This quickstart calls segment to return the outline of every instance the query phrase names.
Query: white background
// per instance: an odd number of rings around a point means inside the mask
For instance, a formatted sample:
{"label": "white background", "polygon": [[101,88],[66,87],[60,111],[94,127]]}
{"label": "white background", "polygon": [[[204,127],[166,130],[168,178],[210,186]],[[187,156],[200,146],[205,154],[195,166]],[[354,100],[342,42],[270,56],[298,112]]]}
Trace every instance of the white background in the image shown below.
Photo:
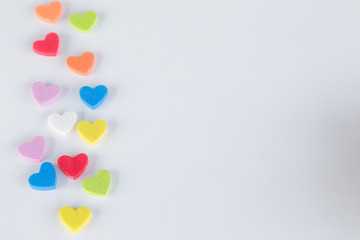
{"label": "white background", "polygon": [[[360,238],[360,2],[356,0],[149,0],[116,1],[112,0],[63,0],[64,13],[58,23],[52,26],[37,19],[34,13],[35,6],[49,2],[12,0],[2,3],[0,47],[1,99],[0,176],[0,239],[62,240],[66,239],[179,240],[335,240],[339,239],[354,240]],[[66,178],[56,166],[58,177],[58,190],[46,192],[33,191],[28,185],[27,178],[39,170],[39,165],[24,161],[17,153],[17,146],[37,135],[44,135],[48,143],[45,161],[56,163],[58,157],[64,154],[73,155],[83,152],[89,155],[90,163],[83,175],[76,181]],[[78,112],[81,120],[105,119],[109,128],[102,141],[94,146],[87,145],[74,130],[68,137],[60,137],[48,127],[46,119],[51,112],[64,113],[67,109]],[[66,205],[75,208],[87,205],[94,215],[88,225],[76,235],[64,227],[58,216],[59,209]],[[103,168],[108,169],[113,177],[110,193],[105,200],[87,195],[81,188],[81,181]],[[45,108],[38,107],[32,98],[30,87],[34,81],[60,85],[62,92],[60,100]],[[109,97],[98,110],[92,111],[79,100],[78,91],[83,85],[94,86],[104,83],[109,89]],[[85,51],[92,51],[96,57],[95,70],[87,77],[78,76],[67,69],[65,62],[69,55],[79,55]],[[61,39],[59,55],[54,58],[42,57],[32,52],[32,43],[43,38],[48,32],[57,32]],[[70,14],[84,12],[91,9],[98,13],[98,23],[88,35],[78,32],[67,23]]]}

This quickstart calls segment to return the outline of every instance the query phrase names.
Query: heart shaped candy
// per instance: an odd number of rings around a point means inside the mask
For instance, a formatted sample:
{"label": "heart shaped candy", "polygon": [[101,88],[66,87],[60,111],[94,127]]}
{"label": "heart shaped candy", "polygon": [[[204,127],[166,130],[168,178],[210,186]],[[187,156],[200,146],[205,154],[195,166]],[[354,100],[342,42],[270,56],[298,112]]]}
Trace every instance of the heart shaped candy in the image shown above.
{"label": "heart shaped candy", "polygon": [[80,31],[84,33],[87,33],[92,29],[96,22],[97,18],[97,14],[93,11],[88,11],[83,14],[72,14],[69,19],[70,23],[75,29]]}
{"label": "heart shaped candy", "polygon": [[60,16],[62,11],[62,7],[61,3],[57,1],[53,1],[46,6],[47,5],[40,5],[36,7],[35,12],[38,18],[45,22],[50,23],[56,23]]}
{"label": "heart shaped candy", "polygon": [[91,71],[94,64],[94,59],[95,61],[94,54],[90,52],[85,52],[79,57],[75,56],[71,56],[67,58],[67,65],[70,70],[78,74],[83,76],[87,76]]}
{"label": "heart shaped candy", "polygon": [[105,197],[108,193],[110,187],[110,183],[111,179],[110,178],[110,174],[107,170],[103,169],[99,170],[94,178],[87,178],[83,180],[82,185],[83,190],[89,194],[96,196]]}
{"label": "heart shaped candy", "polygon": [[76,112],[70,111],[68,111],[61,115],[57,113],[54,113],[48,116],[48,124],[56,131],[63,135],[67,135],[71,130],[74,126],[77,120],[78,116]]}
{"label": "heart shaped candy", "polygon": [[79,134],[84,140],[86,142],[91,145],[93,145],[97,143],[103,136],[106,130],[106,122],[103,120],[97,120],[92,123],[84,120],[80,121],[77,125],[77,129]]}
{"label": "heart shaped candy", "polygon": [[41,162],[43,158],[45,152],[46,142],[44,137],[40,136],[35,136],[30,143],[22,143],[18,148],[18,153],[24,158],[29,161],[34,162]]}
{"label": "heart shaped candy", "polygon": [[41,165],[39,173],[32,174],[29,178],[29,183],[31,187],[32,188],[36,190],[43,191],[52,190],[56,188],[56,182],[57,182],[55,169],[52,163],[48,162],[45,162],[41,164]]}
{"label": "heart shaped candy", "polygon": [[40,55],[47,56],[56,56],[58,51],[59,43],[59,38],[57,34],[55,33],[50,33],[48,34],[47,34],[44,40],[35,41],[33,44],[33,51],[38,54]]}
{"label": "heart shaped candy", "polygon": [[94,88],[93,88],[86,86],[85,86],[81,88],[79,93],[80,93],[81,100],[90,108],[94,110],[95,109],[99,107],[104,101],[106,98],[108,94],[108,91],[106,86],[102,85],[99,85]]}
{"label": "heart shaped candy", "polygon": [[64,174],[71,178],[75,180],[76,179],[83,173],[87,166],[88,162],[88,158],[86,154],[82,153],[75,156],[76,157],[72,157],[65,155],[61,156],[58,160],[58,165]]}
{"label": "heart shaped candy", "polygon": [[32,86],[32,92],[33,96],[37,102],[41,107],[43,107],[50,104],[58,99],[60,95],[60,89],[58,86],[54,85],[46,86],[44,83],[40,82],[35,82]]}
{"label": "heart shaped candy", "polygon": [[89,221],[91,217],[91,211],[86,207],[81,207],[77,209],[76,210],[70,207],[66,206],[60,209],[59,214],[60,217],[65,226],[70,229],[73,233],[76,233],[82,229]]}

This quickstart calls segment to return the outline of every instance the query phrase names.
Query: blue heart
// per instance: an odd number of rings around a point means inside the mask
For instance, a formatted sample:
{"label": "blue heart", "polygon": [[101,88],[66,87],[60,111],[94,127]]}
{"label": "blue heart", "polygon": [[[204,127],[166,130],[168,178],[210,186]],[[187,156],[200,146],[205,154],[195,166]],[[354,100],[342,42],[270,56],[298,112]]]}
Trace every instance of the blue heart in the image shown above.
{"label": "blue heart", "polygon": [[39,173],[32,174],[29,178],[29,183],[31,187],[32,188],[36,190],[45,191],[49,190],[56,189],[56,182],[57,182],[55,169],[52,163],[48,162],[45,162],[41,164],[41,165]]}
{"label": "blue heart", "polygon": [[93,88],[86,86],[82,87],[80,90],[80,97],[83,102],[90,108],[94,110],[95,109],[99,107],[104,101],[106,98],[108,94],[108,90],[106,86],[102,85],[99,85],[94,88]]}

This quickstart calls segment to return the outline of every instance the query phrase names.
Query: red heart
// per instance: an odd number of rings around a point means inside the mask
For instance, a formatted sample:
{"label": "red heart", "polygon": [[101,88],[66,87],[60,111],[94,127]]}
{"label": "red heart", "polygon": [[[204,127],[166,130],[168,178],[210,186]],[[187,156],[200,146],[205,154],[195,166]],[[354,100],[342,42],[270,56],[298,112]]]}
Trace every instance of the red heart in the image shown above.
{"label": "red heart", "polygon": [[59,43],[59,38],[57,34],[55,33],[50,33],[48,34],[47,34],[44,40],[35,41],[33,44],[33,51],[38,54],[40,55],[47,56],[56,56],[58,51]]}
{"label": "red heart", "polygon": [[72,158],[72,157],[65,155],[61,156],[58,160],[58,164],[59,168],[63,171],[64,174],[71,178],[75,180],[76,179],[83,173],[87,166],[88,162],[88,158],[86,154],[82,153],[81,153]]}

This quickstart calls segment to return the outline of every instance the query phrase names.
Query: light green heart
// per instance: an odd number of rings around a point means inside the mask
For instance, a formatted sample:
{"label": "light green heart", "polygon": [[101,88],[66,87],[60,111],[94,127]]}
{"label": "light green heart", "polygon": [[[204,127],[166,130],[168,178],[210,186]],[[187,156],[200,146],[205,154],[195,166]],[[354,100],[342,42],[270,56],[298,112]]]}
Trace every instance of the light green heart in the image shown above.
{"label": "light green heart", "polygon": [[110,186],[110,182],[111,182],[110,178],[110,174],[107,170],[103,169],[99,170],[94,178],[87,178],[83,180],[82,185],[83,190],[89,194],[96,196],[105,197],[108,193]]}
{"label": "light green heart", "polygon": [[69,19],[71,25],[76,29],[82,32],[87,33],[92,29],[95,24],[97,20],[97,14],[93,11],[88,11],[83,14],[72,14]]}

